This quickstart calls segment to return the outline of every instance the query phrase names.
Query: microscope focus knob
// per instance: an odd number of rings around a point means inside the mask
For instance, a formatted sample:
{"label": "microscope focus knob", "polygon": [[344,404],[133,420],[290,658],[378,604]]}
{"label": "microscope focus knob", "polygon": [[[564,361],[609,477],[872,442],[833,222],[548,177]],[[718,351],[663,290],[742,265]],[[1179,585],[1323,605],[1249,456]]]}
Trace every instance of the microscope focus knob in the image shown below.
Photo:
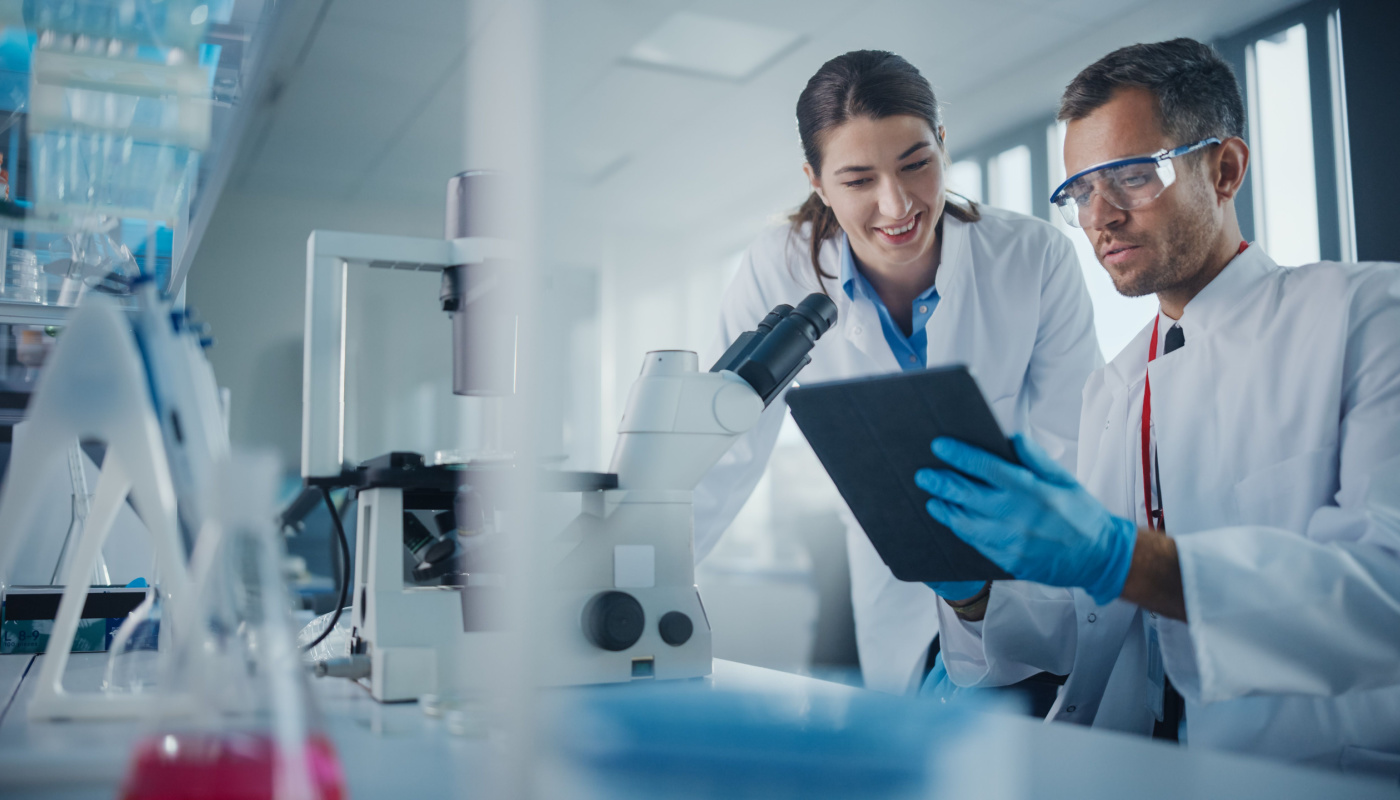
{"label": "microscope focus knob", "polygon": [[672,646],[679,646],[685,644],[691,637],[693,633],[693,622],[687,615],[678,611],[671,611],[662,616],[659,622],[659,634],[665,643]]}
{"label": "microscope focus knob", "polygon": [[608,591],[595,595],[585,607],[582,621],[585,634],[591,643],[602,649],[612,651],[621,651],[633,646],[640,638],[645,628],[645,616],[641,604],[632,596],[624,592]]}

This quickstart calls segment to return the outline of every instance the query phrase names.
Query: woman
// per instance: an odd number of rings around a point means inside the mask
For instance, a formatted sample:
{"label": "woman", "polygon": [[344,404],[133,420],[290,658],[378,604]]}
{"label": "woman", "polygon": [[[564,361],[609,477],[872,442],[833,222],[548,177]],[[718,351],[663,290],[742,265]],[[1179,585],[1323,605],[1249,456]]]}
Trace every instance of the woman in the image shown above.
{"label": "woman", "polygon": [[[904,58],[882,51],[853,51],[827,62],[808,83],[796,107],[811,194],[789,223],[767,230],[748,250],[722,304],[720,334],[725,347],[779,303],[795,304],[812,291],[824,291],[838,304],[838,328],[821,337],[801,378],[805,382],[852,378],[953,363],[968,364],[1005,430],[1027,432],[1066,467],[1074,469],[1081,391],[1088,374],[1101,364],[1090,303],[1072,244],[1044,220],[948,199],[944,178],[948,161],[938,103],[928,82]],[[866,686],[900,694],[918,685],[937,631],[936,595],[923,585],[895,580],[854,519],[845,513],[857,642]],[[697,561],[707,555],[752,492],[773,449],[787,407],[780,397],[705,478],[694,494]],[[982,583],[935,586],[951,604],[980,602]]]}

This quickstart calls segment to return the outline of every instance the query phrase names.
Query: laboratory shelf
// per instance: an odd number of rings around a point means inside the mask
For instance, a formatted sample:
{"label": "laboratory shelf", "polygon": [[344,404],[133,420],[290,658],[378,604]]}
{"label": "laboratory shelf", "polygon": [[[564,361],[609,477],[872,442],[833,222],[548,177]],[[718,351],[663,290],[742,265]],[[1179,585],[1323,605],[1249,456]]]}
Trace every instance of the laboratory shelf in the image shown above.
{"label": "laboratory shelf", "polygon": [[71,307],[14,301],[0,298],[0,324],[9,324],[39,326],[64,325]]}

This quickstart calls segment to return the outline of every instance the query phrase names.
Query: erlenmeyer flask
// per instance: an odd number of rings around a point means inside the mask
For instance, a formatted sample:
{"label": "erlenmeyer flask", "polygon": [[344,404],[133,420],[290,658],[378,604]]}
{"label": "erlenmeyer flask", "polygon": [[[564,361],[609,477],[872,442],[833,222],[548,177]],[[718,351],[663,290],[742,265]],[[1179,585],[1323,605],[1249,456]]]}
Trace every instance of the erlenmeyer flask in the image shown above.
{"label": "erlenmeyer flask", "polygon": [[216,495],[208,505],[211,515],[197,540],[192,570],[195,593],[188,604],[165,610],[165,620],[175,622],[176,656],[171,676],[163,682],[180,698],[135,749],[121,797],[131,800],[197,797],[213,800],[313,799],[341,800],[346,792],[335,748],[323,733],[294,641],[290,599],[281,570],[284,553],[274,522],[278,468],[274,458],[234,455],[219,470]]}
{"label": "erlenmeyer flask", "polygon": [[140,693],[154,689],[159,670],[160,622],[162,607],[159,591],[148,587],[145,600],[136,608],[131,611],[112,637],[101,689],[107,694]]}

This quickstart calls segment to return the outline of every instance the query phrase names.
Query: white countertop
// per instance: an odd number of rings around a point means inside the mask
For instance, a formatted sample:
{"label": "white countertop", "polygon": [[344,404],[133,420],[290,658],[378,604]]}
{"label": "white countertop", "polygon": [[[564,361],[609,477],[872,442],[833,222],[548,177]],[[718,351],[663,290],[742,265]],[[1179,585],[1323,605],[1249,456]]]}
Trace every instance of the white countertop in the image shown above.
{"label": "white countertop", "polygon": [[[1190,751],[1166,743],[1061,724],[1051,725],[1026,717],[986,714],[944,759],[955,767],[938,776],[945,796],[959,798],[1147,798],[1356,798],[1400,798],[1396,784],[1219,753]],[[416,704],[377,704],[359,686],[337,678],[311,682],[328,732],[338,748],[352,798],[484,796],[470,790],[489,767],[494,748],[488,739],[454,735],[443,720],[426,716]],[[140,722],[29,722],[24,713],[41,657],[0,655],[0,797],[110,798],[121,781],[131,744],[145,729]],[[799,697],[861,692],[847,686],[716,659],[713,674],[702,682],[719,690],[759,691]],[[106,654],[74,654],[65,684],[80,691],[98,686]]]}

